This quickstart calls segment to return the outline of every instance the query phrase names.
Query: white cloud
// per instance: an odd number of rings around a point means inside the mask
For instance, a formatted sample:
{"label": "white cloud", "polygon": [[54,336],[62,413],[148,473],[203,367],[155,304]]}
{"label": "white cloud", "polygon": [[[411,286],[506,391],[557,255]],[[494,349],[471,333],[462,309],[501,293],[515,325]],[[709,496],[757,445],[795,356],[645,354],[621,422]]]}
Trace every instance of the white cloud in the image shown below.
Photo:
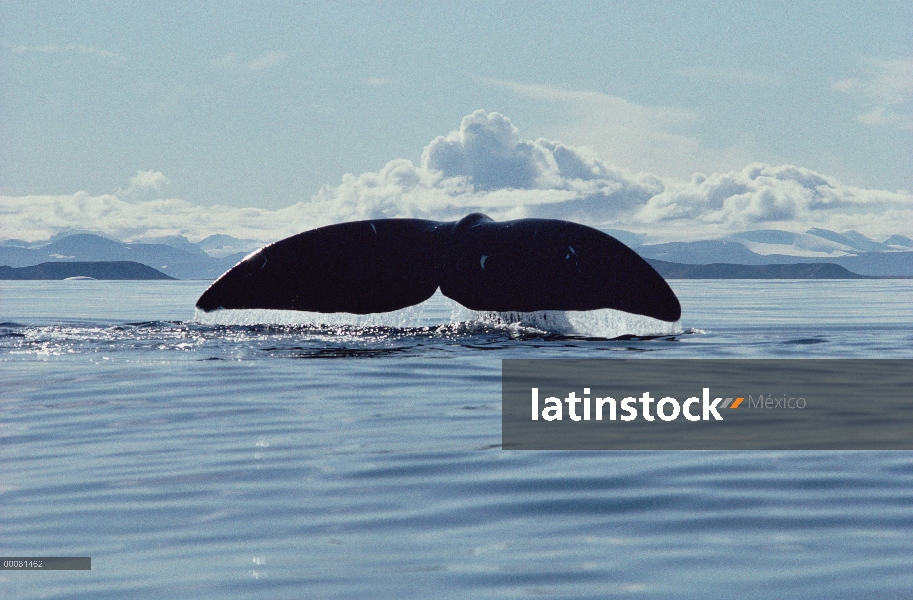
{"label": "white cloud", "polygon": [[590,91],[569,90],[547,86],[487,79],[486,83],[508,88],[520,95],[552,102],[560,106],[561,124],[547,134],[570,144],[586,147],[594,154],[607,161],[623,164],[632,169],[667,176],[687,178],[696,172],[708,172],[733,168],[751,162],[753,155],[745,148],[737,144],[723,149],[711,149],[697,137],[686,132],[695,126],[700,115],[692,111],[666,106],[648,106],[637,104],[616,96]]}
{"label": "white cloud", "polygon": [[11,53],[21,55],[32,53],[47,54],[68,54],[90,56],[111,59],[118,61],[123,61],[124,57],[116,53],[106,50],[78,44],[68,44],[65,45],[25,46],[22,45],[11,48]]}
{"label": "white cloud", "polygon": [[130,189],[151,188],[157,190],[161,190],[171,182],[160,172],[151,170],[147,171],[137,171],[137,175],[130,179]]}
{"label": "white cloud", "polygon": [[393,85],[395,82],[395,80],[387,78],[379,77],[372,76],[365,79],[364,82],[366,85],[377,88]]}
{"label": "white cloud", "polygon": [[[455,221],[471,212],[484,212],[497,220],[531,217],[565,219],[600,227],[624,229],[646,234],[652,241],[714,238],[749,229],[774,228],[798,232],[814,227],[843,231],[853,229],[875,238],[896,234],[913,236],[913,195],[908,191],[873,190],[844,185],[837,180],[800,167],[756,164],[707,176],[696,174],[688,181],[664,179],[648,173],[628,173],[584,151],[552,140],[524,140],[510,121],[501,114],[478,111],[464,118],[459,129],[434,139],[424,150],[420,166],[403,159],[391,161],[379,171],[344,176],[339,185],[324,187],[313,199],[278,210],[195,205],[177,198],[126,202],[127,192],[93,197],[83,192],[68,196],[0,197],[0,238],[45,239],[59,231],[69,229],[95,230],[125,240],[183,234],[194,241],[218,232],[268,243],[313,227],[351,220],[402,217]],[[161,190],[168,180],[157,171],[141,171],[131,181],[130,190]]]}
{"label": "white cloud", "polygon": [[769,73],[747,69],[712,68],[700,67],[691,67],[677,71],[678,75],[692,79],[716,82],[733,83],[756,86],[765,86],[778,85],[782,83],[782,78]]}
{"label": "white cloud", "polygon": [[871,237],[886,237],[895,232],[909,235],[913,230],[913,195],[908,191],[874,190],[845,185],[833,179],[810,170],[790,165],[774,166],[756,163],[739,170],[707,176],[696,175],[687,183],[671,182],[664,192],[653,197],[636,215],[631,225],[642,230],[646,228],[664,232],[666,238],[695,239],[719,237],[730,233],[760,228],[781,229],[798,232],[814,227],[843,231],[853,229],[866,232]]}
{"label": "white cloud", "polygon": [[245,68],[250,71],[262,71],[270,68],[284,61],[289,57],[284,53],[278,52],[272,52],[270,53],[263,54],[251,60],[244,64]]}
{"label": "white cloud", "polygon": [[832,85],[832,89],[861,98],[868,104],[866,111],[854,117],[858,122],[872,126],[891,126],[913,131],[913,58],[885,60],[867,58],[860,62],[861,76],[836,81]]}
{"label": "white cloud", "polygon": [[224,70],[251,73],[259,73],[270,69],[288,59],[288,55],[281,52],[268,52],[249,60],[241,60],[236,53],[229,53],[211,62],[214,67]]}
{"label": "white cloud", "polygon": [[17,238],[32,241],[46,239],[57,232],[73,229],[99,232],[118,239],[131,240],[172,235],[185,235],[195,242],[214,233],[221,233],[268,242],[296,233],[299,229],[296,223],[306,226],[309,220],[297,218],[298,206],[275,211],[221,206],[201,206],[179,199],[163,199],[128,202],[113,194],[92,196],[83,191],[69,196],[32,196],[18,197],[0,196],[0,239]]}
{"label": "white cloud", "polygon": [[119,189],[114,194],[120,198],[135,200],[150,199],[154,197],[161,197],[158,193],[164,190],[165,186],[169,185],[170,181],[160,172],[152,170],[146,171],[137,171],[136,175],[130,179],[128,187]]}

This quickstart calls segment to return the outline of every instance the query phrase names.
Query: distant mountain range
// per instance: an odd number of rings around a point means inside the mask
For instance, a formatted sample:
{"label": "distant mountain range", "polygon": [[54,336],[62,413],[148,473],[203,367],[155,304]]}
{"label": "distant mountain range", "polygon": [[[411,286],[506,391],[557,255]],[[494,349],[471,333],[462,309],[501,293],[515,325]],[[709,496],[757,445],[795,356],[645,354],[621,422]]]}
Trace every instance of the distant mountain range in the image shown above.
{"label": "distant mountain range", "polygon": [[30,244],[17,240],[9,240],[0,245],[0,265],[15,267],[26,267],[48,262],[73,262],[130,261],[149,266],[174,278],[213,280],[239,261],[249,253],[252,242],[224,236],[211,236],[194,245],[182,236],[160,238],[156,243],[126,243],[113,240],[95,234],[77,233],[42,243]]}
{"label": "distant mountain range", "polygon": [[670,279],[868,279],[872,277],[856,274],[838,265],[830,263],[806,263],[784,264],[750,265],[720,263],[708,264],[683,264],[647,259],[650,264],[665,278]]}
{"label": "distant mountain range", "polygon": [[894,235],[879,243],[855,231],[840,233],[822,229],[810,229],[805,234],[776,230],[755,230],[732,235],[724,239],[637,245],[631,247],[645,258],[684,264],[705,265],[721,263],[757,265],[812,263],[829,263],[838,265],[854,273],[872,276],[913,276],[913,240],[905,236]]}
{"label": "distant mountain range", "polygon": [[[722,239],[643,245],[644,235],[620,230],[604,230],[630,246],[647,260],[683,265],[838,265],[852,274],[885,277],[913,277],[913,240],[903,235],[894,235],[880,242],[855,231],[837,232],[821,229],[810,229],[803,234],[778,230],[757,230],[738,233]],[[71,262],[130,261],[146,265],[174,278],[214,280],[260,245],[255,242],[219,234],[194,243],[181,236],[169,236],[141,242],[125,243],[87,232],[59,234],[47,241],[30,243],[20,240],[10,240],[0,243],[0,265],[26,267],[48,262]],[[792,270],[739,270],[744,276],[753,271],[755,277],[767,277],[779,272],[806,273],[806,277],[817,277],[816,273],[828,273],[839,278],[841,271],[816,270],[803,267]],[[692,276],[684,273],[715,272],[711,270],[680,269],[671,278]],[[724,277],[724,270],[718,268],[714,277]]]}
{"label": "distant mountain range", "polygon": [[18,267],[0,266],[0,280],[61,280],[73,278],[107,280],[172,280],[173,278],[146,265],[130,261],[102,261],[100,262],[47,262],[32,266]]}

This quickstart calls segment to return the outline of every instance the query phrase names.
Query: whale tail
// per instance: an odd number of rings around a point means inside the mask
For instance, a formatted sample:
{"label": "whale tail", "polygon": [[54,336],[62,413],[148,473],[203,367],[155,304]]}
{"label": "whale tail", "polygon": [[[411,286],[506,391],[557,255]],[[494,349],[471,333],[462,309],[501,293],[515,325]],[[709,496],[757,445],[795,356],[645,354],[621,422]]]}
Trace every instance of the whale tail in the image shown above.
{"label": "whale tail", "polygon": [[396,310],[419,303],[431,297],[438,288],[446,296],[471,309],[485,311],[591,310],[609,308],[668,321],[677,321],[682,313],[678,299],[663,278],[638,254],[614,238],[595,229],[570,222],[540,219],[495,222],[483,214],[472,214],[455,223],[413,219],[381,219],[338,224],[304,232],[260,249],[226,272],[205,291],[195,305],[202,310],[255,308],[364,314]]}

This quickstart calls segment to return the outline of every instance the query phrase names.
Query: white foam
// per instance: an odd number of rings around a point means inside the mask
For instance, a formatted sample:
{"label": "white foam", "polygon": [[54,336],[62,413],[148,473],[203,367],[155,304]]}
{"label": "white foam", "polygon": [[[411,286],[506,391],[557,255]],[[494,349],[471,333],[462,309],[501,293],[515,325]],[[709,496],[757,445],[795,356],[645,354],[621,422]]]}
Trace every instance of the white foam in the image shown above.
{"label": "white foam", "polygon": [[614,338],[628,335],[641,336],[663,336],[683,333],[679,322],[672,323],[610,309],[586,311],[487,312],[470,310],[436,292],[432,298],[417,305],[395,311],[361,315],[349,313],[322,313],[298,311],[256,309],[203,311],[197,310],[193,321],[206,325],[311,325],[331,327],[372,327],[419,328],[450,324],[476,324],[488,327],[508,329],[527,329],[572,336],[604,338]]}
{"label": "white foam", "polygon": [[318,325],[332,327],[365,327],[384,326],[401,328],[426,326],[424,315],[424,306],[421,304],[390,312],[365,314],[342,313],[325,313],[285,310],[251,309],[228,310],[222,309],[206,312],[196,309],[193,321],[205,325],[239,325],[243,326],[258,325]]}
{"label": "white foam", "polygon": [[674,335],[682,332],[679,322],[667,322],[639,315],[635,315],[610,309],[603,309],[587,311],[486,312],[474,311],[456,304],[450,322],[473,321],[496,327],[529,328],[564,335],[610,339],[628,335],[641,336],[659,336]]}

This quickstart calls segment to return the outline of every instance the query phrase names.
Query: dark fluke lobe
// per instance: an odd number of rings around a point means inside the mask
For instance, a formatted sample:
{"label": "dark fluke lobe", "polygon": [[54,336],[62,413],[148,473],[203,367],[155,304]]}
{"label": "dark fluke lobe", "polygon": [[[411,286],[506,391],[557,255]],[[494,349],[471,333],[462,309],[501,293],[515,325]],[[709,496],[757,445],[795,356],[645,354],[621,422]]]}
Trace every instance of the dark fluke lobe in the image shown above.
{"label": "dark fluke lobe", "polygon": [[592,228],[570,222],[540,219],[495,222],[483,214],[472,214],[455,223],[411,219],[382,219],[339,224],[307,231],[262,248],[225,273],[196,302],[201,310],[257,308],[364,314],[391,311],[417,304],[431,297],[439,285],[443,294],[471,309],[485,311],[591,310],[609,308],[669,321],[680,319],[680,303],[663,278],[642,258],[615,238]]}
{"label": "dark fluke lobe", "polygon": [[541,219],[526,219],[497,223],[483,215],[473,213],[455,225],[451,248],[440,284],[442,293],[471,309],[491,311],[588,310],[610,308],[674,322],[680,318],[680,304],[663,278],[635,252],[611,236],[592,228],[571,222]]}
{"label": "dark fluke lobe", "polygon": [[256,308],[363,314],[396,310],[429,299],[438,287],[439,271],[437,258],[441,253],[446,236],[440,232],[450,224],[414,219],[382,219],[332,225],[301,233],[260,249],[221,276],[197,301],[197,307],[207,311],[219,308],[243,309]]}

